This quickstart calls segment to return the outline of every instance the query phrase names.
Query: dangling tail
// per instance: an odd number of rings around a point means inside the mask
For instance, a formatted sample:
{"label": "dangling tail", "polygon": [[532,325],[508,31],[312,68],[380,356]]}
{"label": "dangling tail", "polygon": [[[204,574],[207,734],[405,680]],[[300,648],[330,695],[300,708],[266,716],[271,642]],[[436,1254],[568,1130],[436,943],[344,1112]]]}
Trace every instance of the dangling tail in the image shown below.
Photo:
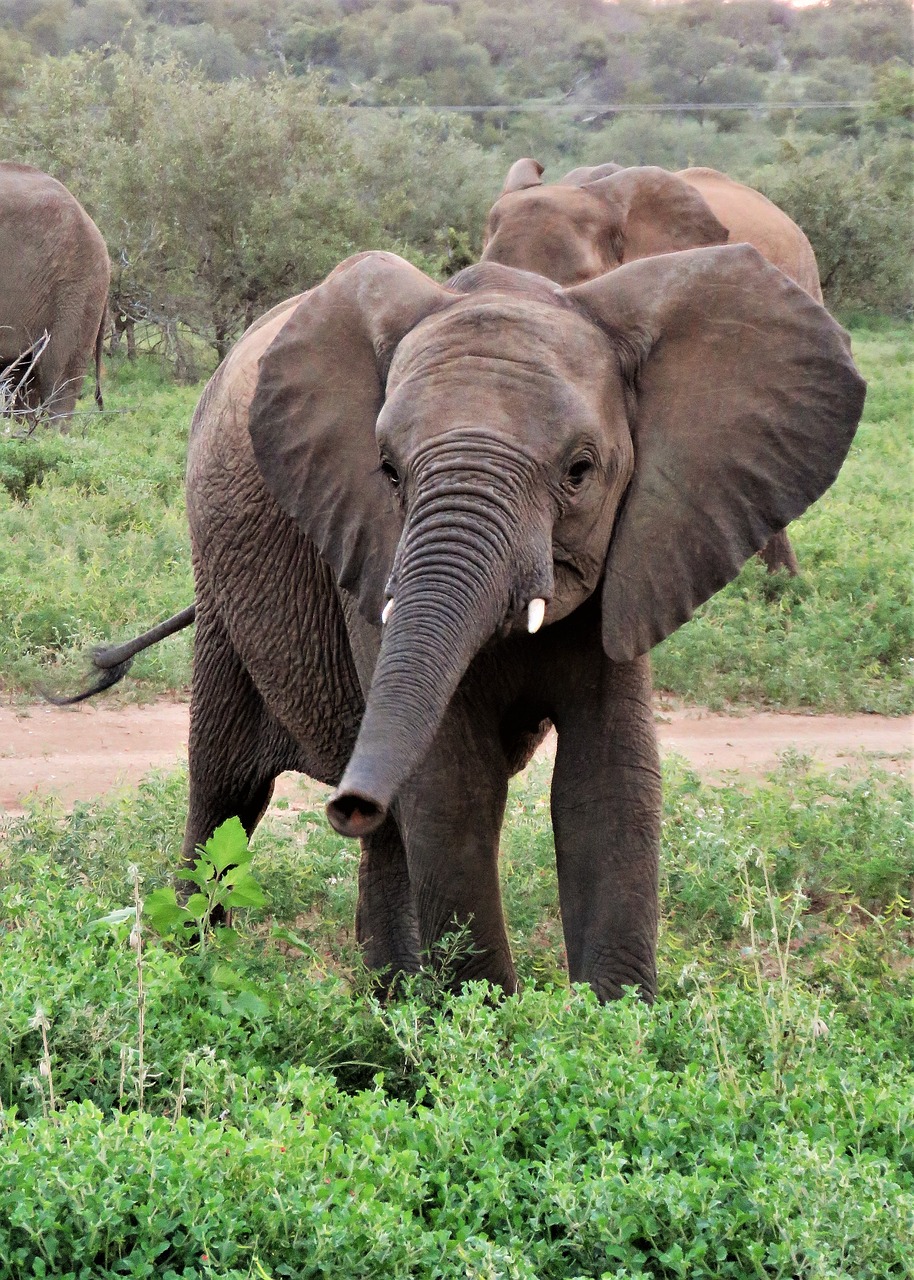
{"label": "dangling tail", "polygon": [[75,695],[64,697],[42,690],[43,696],[50,702],[57,706],[73,705],[89,698],[111,687],[122,679],[129,669],[135,655],[192,624],[196,615],[196,606],[192,605],[137,637],[120,645],[107,648],[96,648],[92,654],[92,666],[101,673],[96,682],[90,687]]}
{"label": "dangling tail", "polygon": [[103,351],[103,346],[108,314],[106,306],[101,319],[96,337],[94,354],[95,366],[95,401],[98,408],[103,411],[104,404],[101,386],[101,371]]}

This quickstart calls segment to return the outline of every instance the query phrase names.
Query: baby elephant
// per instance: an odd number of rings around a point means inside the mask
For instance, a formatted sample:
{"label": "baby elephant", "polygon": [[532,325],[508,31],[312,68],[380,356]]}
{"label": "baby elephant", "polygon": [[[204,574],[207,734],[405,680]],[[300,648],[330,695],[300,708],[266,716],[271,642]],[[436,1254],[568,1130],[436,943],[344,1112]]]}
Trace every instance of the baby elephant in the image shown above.
{"label": "baby elephant", "polygon": [[248,331],[209,383],[193,419],[186,489],[196,578],[197,625],[191,718],[187,856],[228,816],[238,814],[251,833],[266,808],[277,773],[291,768],[336,787],[327,812],[336,831],[362,840],[357,931],[369,964],[386,976],[414,969],[443,933],[464,924],[472,944],[458,962],[456,979],[486,978],[512,992],[515,976],[500,903],[497,857],[509,777],[527,761],[550,721],[559,734],[551,801],[569,976],[611,999],[628,984],[654,995],[660,794],[647,653],[738,571],[743,562],[832,483],[850,446],[865,396],[844,333],[818,304],[748,246],[721,246],[643,260],[571,289],[504,266],[482,263],[442,286],[392,254],[368,253],[347,260],[316,288],[277,307]]}

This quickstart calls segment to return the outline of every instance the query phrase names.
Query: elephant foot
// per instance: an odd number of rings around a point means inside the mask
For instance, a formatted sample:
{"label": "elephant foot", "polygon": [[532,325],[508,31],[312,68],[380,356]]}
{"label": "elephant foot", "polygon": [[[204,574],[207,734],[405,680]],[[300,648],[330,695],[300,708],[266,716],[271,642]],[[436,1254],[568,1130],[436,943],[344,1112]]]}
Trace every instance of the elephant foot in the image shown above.
{"label": "elephant foot", "polygon": [[765,565],[770,575],[784,569],[792,577],[799,575],[799,564],[795,553],[785,530],[781,530],[771,536],[766,545],[757,554]]}

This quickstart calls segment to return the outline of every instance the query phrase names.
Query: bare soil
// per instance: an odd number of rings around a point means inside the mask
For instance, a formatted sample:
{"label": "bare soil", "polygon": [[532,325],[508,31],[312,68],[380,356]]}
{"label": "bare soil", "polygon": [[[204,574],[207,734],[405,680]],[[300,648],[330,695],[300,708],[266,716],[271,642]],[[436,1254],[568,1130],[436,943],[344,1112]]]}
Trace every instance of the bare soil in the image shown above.
{"label": "bare soil", "polygon": [[[37,705],[0,709],[0,810],[19,813],[29,793],[56,794],[66,804],[91,799],[137,783],[151,769],[170,769],[187,759],[189,705],[160,700],[151,704],[108,707],[98,704],[64,708]],[[657,703],[656,720],[662,750],[683,756],[702,776],[716,782],[729,773],[758,780],[777,765],[779,755],[790,750],[810,757],[818,767],[854,766],[873,760],[890,771],[910,773],[914,744],[914,717],[803,715],[757,712],[723,714]],[[315,802],[325,790],[298,775],[286,774],[277,782],[277,795],[286,797],[294,807]],[[552,735],[540,751],[548,755],[555,747]]]}

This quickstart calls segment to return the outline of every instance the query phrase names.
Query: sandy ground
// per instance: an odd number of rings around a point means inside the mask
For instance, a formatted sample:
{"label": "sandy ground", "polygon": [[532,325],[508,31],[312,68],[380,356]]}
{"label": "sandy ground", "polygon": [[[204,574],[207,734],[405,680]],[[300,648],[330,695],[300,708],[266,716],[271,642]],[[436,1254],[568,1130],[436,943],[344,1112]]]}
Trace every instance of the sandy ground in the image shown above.
{"label": "sandy ground", "polygon": [[[161,701],[146,705],[111,708],[96,704],[63,709],[41,705],[0,709],[0,810],[17,813],[30,792],[55,793],[66,803],[94,798],[133,784],[152,769],[168,769],[187,758],[188,704]],[[847,717],[755,713],[722,716],[696,708],[668,709],[659,706],[655,717],[663,752],[677,752],[708,780],[719,780],[727,772],[758,779],[777,764],[778,755],[791,749],[808,756],[824,769],[874,759],[884,768],[910,774],[914,744],[914,719],[859,715]],[[294,804],[312,802],[323,790],[297,775],[287,774],[278,780],[277,793]]]}

